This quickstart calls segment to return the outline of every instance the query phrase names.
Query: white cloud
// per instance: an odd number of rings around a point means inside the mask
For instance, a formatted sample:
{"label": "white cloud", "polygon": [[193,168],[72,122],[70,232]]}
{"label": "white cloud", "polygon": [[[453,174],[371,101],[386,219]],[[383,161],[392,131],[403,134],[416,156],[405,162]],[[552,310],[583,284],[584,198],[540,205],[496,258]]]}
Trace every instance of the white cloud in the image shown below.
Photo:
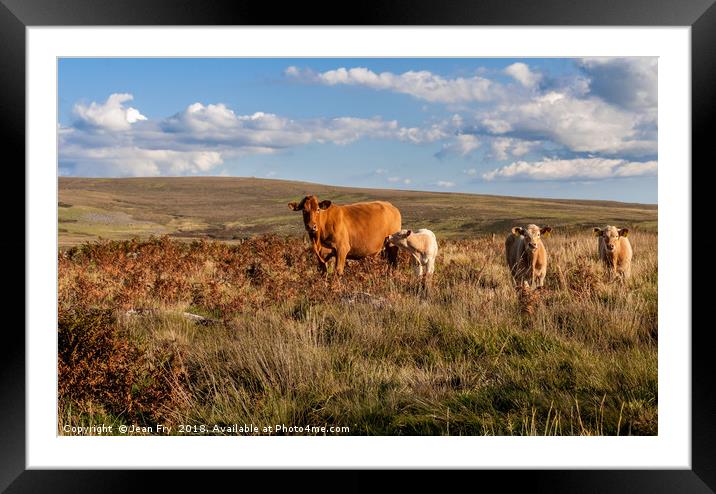
{"label": "white cloud", "polygon": [[[487,134],[515,141],[490,141],[492,156],[500,160],[523,156],[542,144],[559,147],[571,152],[598,154],[610,157],[654,157],[657,153],[657,59],[653,57],[633,57],[629,58],[586,58],[576,62],[581,72],[556,79],[523,62],[515,62],[502,71],[519,83],[506,86],[485,77],[485,72],[476,71],[474,76],[446,77],[427,71],[409,71],[402,73],[376,72],[364,67],[344,67],[319,73],[293,66],[286,69],[285,74],[290,77],[325,85],[351,85],[411,95],[422,100],[443,103],[449,110],[464,113],[430,128],[404,128],[399,131],[399,139],[410,142],[432,142],[446,140],[452,134]],[[474,151],[454,140],[446,143],[435,156],[442,157],[452,154],[465,156]]]}
{"label": "white cloud", "polygon": [[75,105],[79,124],[70,128],[58,127],[61,168],[66,171],[74,169],[76,173],[97,176],[122,176],[173,175],[207,173],[229,156],[275,153],[283,149],[314,143],[332,143],[338,145],[346,145],[360,139],[394,139],[412,143],[431,142],[445,137],[444,124],[434,124],[425,128],[403,128],[394,120],[386,121],[379,117],[371,118],[342,117],[295,120],[269,113],[259,112],[248,115],[239,115],[223,104],[210,104],[194,103],[172,116],[158,122],[148,120],[140,125],[132,125],[138,120],[147,120],[138,110],[124,107],[123,103],[132,99],[130,94],[113,94],[103,104]]}
{"label": "white cloud", "polygon": [[576,152],[609,153],[624,153],[632,155],[656,154],[657,140],[640,136],[639,126],[642,122],[637,114],[610,105],[597,98],[578,99],[566,93],[553,91],[534,98],[526,102],[499,105],[494,109],[478,116],[478,120],[488,132],[499,135],[508,133],[532,140],[550,140]]}
{"label": "white cloud", "polygon": [[502,93],[501,87],[491,80],[478,76],[447,79],[427,71],[408,71],[401,74],[396,74],[389,72],[376,73],[364,67],[346,68],[340,68],[320,73],[304,70],[291,66],[286,69],[284,73],[288,76],[326,85],[351,85],[362,86],[377,90],[387,90],[408,95],[431,102],[455,103],[492,100]]}
{"label": "white cloud", "polygon": [[406,185],[412,184],[412,180],[410,178],[406,178],[398,176],[390,176],[392,177],[387,177],[387,182],[392,183],[400,183]]}
{"label": "white cloud", "polygon": [[257,112],[251,115],[237,115],[223,104],[205,106],[199,103],[191,105],[185,110],[161,122],[160,126],[166,133],[184,134],[191,139],[211,143],[235,146],[277,149],[306,144],[313,142],[346,145],[363,138],[392,138],[416,143],[429,142],[442,138],[445,134],[439,125],[434,125],[428,128],[401,128],[395,120],[386,121],[378,117],[370,118],[340,117],[328,119],[322,118],[317,119],[293,120],[270,113]]}
{"label": "white cloud", "polygon": [[445,124],[434,124],[426,128],[418,128],[414,127],[410,128],[401,128],[398,133],[399,140],[407,141],[419,144],[420,143],[428,143],[443,139],[448,135],[445,129]]}
{"label": "white cloud", "polygon": [[473,176],[477,175],[477,170],[474,168],[468,168],[470,169],[465,169],[464,168],[463,173],[469,176]]}
{"label": "white cloud", "polygon": [[512,77],[525,87],[530,88],[534,87],[541,79],[541,75],[530,70],[529,66],[524,63],[516,62],[505,68],[504,72],[508,75]]}
{"label": "white cloud", "polygon": [[531,142],[520,140],[512,140],[511,147],[510,151],[512,156],[519,157],[524,155],[528,153],[532,149],[540,143],[535,142]]}
{"label": "white cloud", "polygon": [[657,165],[657,161],[650,161],[646,162],[629,162],[624,164],[616,169],[614,176],[619,177],[628,177],[641,176],[656,175],[658,166]]}
{"label": "white cloud", "polygon": [[525,155],[532,149],[536,147],[539,143],[510,138],[500,137],[493,139],[491,143],[491,157],[501,161],[509,159],[509,156],[518,157]]}
{"label": "white cloud", "polygon": [[113,131],[120,131],[129,129],[133,123],[148,119],[136,109],[131,107],[127,108],[122,104],[133,99],[132,94],[122,93],[115,93],[110,95],[104,103],[99,103],[93,102],[89,105],[78,103],[74,106],[73,111],[81,124]]}
{"label": "white cloud", "polygon": [[511,142],[511,139],[507,138],[498,138],[493,140],[491,145],[492,151],[492,156],[498,160],[505,160],[509,158],[507,152]]}
{"label": "white cloud", "polygon": [[435,156],[441,159],[451,155],[457,155],[462,157],[466,157],[481,146],[481,143],[476,136],[469,134],[462,134],[454,137],[452,141],[443,145],[442,149]]}
{"label": "white cloud", "polygon": [[61,150],[61,159],[72,161],[74,165],[74,175],[81,176],[137,176],[188,175],[206,173],[224,162],[220,153],[211,151],[181,151],[162,149],[143,149],[135,147],[117,147],[83,148],[69,147]]}
{"label": "white cloud", "polygon": [[631,162],[621,159],[608,159],[592,157],[590,158],[562,159],[546,159],[536,162],[517,161],[511,164],[491,171],[482,175],[483,179],[490,181],[495,180],[534,180],[538,181],[557,180],[582,180],[655,175],[657,171],[657,161],[639,162]]}
{"label": "white cloud", "polygon": [[461,156],[464,156],[479,148],[481,144],[477,137],[473,135],[458,135],[455,139],[457,149]]}
{"label": "white cloud", "polygon": [[137,110],[137,109],[131,107],[126,110],[126,119],[129,124],[139,121],[148,119]]}
{"label": "white cloud", "polygon": [[436,185],[439,187],[447,188],[451,188],[456,186],[456,183],[451,181],[440,180],[436,182]]}
{"label": "white cloud", "polygon": [[[505,120],[498,118],[483,118],[480,122],[485,129],[489,132],[495,134],[503,134],[508,132],[512,130],[511,124]],[[493,114],[497,116],[498,112],[495,112]]]}
{"label": "white cloud", "polygon": [[293,66],[289,66],[284,70],[285,75],[296,77],[300,76],[300,71],[297,67]]}

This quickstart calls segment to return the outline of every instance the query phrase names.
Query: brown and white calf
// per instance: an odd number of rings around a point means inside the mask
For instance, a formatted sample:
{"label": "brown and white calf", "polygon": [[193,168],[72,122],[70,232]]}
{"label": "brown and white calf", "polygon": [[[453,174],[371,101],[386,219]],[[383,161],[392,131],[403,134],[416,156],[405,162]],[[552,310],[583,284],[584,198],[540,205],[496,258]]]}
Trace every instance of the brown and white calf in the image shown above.
{"label": "brown and white calf", "polygon": [[514,227],[505,242],[506,259],[515,285],[522,287],[525,281],[532,287],[543,287],[547,269],[547,252],[542,240],[542,236],[548,236],[553,229],[548,226],[541,228],[533,223],[525,227]]}
{"label": "brown and white calf", "polygon": [[610,276],[617,276],[623,280],[629,278],[631,274],[631,266],[633,251],[631,244],[627,236],[630,231],[626,228],[619,229],[614,226],[608,225],[603,229],[595,227],[593,230],[595,236],[599,237],[598,251],[600,259],[605,265]]}
{"label": "brown and white calf", "polygon": [[438,246],[436,238],[433,232],[427,229],[420,229],[415,231],[403,229],[390,235],[387,239],[388,244],[405,250],[410,253],[413,259],[416,275],[425,279],[434,273],[435,266],[435,262],[438,252]]}

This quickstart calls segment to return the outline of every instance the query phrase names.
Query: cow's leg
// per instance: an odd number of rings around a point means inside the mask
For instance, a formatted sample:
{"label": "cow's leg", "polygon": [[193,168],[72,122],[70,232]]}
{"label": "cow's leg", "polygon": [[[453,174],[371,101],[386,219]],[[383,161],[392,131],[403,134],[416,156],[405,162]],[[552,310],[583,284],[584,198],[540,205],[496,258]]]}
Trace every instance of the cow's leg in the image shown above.
{"label": "cow's leg", "polygon": [[426,266],[427,274],[431,275],[434,273],[435,265],[435,259],[436,258],[432,257],[427,259]]}
{"label": "cow's leg", "polygon": [[323,247],[321,250],[321,255],[323,262],[319,261],[319,269],[321,273],[326,274],[328,270],[328,265],[331,259],[335,259],[335,250]]}
{"label": "cow's leg", "polygon": [[609,274],[609,281],[613,283],[613,282],[618,281],[619,275],[615,265],[611,264],[613,265],[610,265]]}
{"label": "cow's leg", "polygon": [[510,274],[511,278],[513,281],[513,285],[516,286],[520,283],[518,273],[517,264],[510,266]]}
{"label": "cow's leg", "polygon": [[424,295],[429,296],[431,291],[433,274],[434,272],[434,266],[435,258],[426,258],[424,264],[423,287]]}
{"label": "cow's leg", "polygon": [[628,265],[627,267],[623,269],[623,273],[624,279],[626,282],[631,276],[631,265]]}
{"label": "cow's leg", "polygon": [[623,284],[626,284],[628,277],[629,279],[630,273],[630,267],[625,267],[621,266],[618,272],[619,277],[619,281]]}
{"label": "cow's leg", "polygon": [[612,266],[608,260],[609,259],[604,258],[603,261],[603,265],[605,274],[607,281],[609,281],[611,277]]}
{"label": "cow's leg", "polygon": [[514,277],[517,279],[516,287],[519,288],[526,282],[530,283],[532,282],[532,278],[529,271],[522,262],[518,265],[517,272],[517,276]]}
{"label": "cow's leg", "polygon": [[393,246],[387,245],[385,249],[387,255],[388,265],[392,268],[396,268],[398,265],[399,253],[399,249],[397,246]]}
{"label": "cow's leg", "polygon": [[611,258],[608,262],[609,270],[609,280],[610,282],[614,282],[619,281],[620,275],[618,268],[618,266],[615,258]]}
{"label": "cow's leg", "polygon": [[530,285],[531,290],[532,289],[536,288],[537,284],[537,281],[538,277],[534,269],[535,268],[529,268],[527,271],[527,276],[526,276],[529,281]]}
{"label": "cow's leg", "polygon": [[419,255],[415,254],[413,254],[413,258],[414,268],[415,274],[420,277],[423,273],[423,265]]}
{"label": "cow's leg", "polygon": [[544,283],[546,276],[546,272],[544,273],[540,273],[540,274],[537,279],[537,286],[538,288],[542,288],[544,287]]}
{"label": "cow's leg", "polygon": [[327,272],[327,263],[322,259],[321,258],[317,258],[317,265],[319,273],[324,274],[328,273]]}
{"label": "cow's leg", "polygon": [[339,245],[336,250],[336,271],[338,275],[343,275],[346,259],[348,254],[350,250],[350,245]]}

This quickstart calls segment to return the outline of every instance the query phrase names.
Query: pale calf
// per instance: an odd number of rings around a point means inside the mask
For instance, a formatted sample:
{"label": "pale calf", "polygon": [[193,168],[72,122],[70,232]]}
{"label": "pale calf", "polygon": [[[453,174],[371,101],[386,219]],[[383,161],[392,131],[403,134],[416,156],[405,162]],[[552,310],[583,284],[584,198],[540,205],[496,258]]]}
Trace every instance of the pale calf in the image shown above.
{"label": "pale calf", "polygon": [[413,258],[416,276],[425,277],[434,274],[435,264],[435,260],[438,253],[438,246],[436,238],[433,232],[427,229],[422,229],[414,231],[403,229],[389,236],[387,240],[389,244],[405,250],[409,252]]}
{"label": "pale calf", "polygon": [[505,241],[505,248],[506,260],[514,282],[518,287],[522,287],[526,283],[531,286],[543,287],[547,269],[547,253],[541,236],[548,236],[553,229],[548,226],[541,228],[533,223],[525,227],[514,227]]}
{"label": "pale calf", "polygon": [[619,229],[614,226],[608,225],[603,229],[595,227],[593,230],[595,236],[599,237],[598,251],[600,259],[604,264],[610,276],[617,276],[622,280],[629,278],[631,274],[631,266],[633,250],[629,240],[627,237],[629,230],[625,228]]}

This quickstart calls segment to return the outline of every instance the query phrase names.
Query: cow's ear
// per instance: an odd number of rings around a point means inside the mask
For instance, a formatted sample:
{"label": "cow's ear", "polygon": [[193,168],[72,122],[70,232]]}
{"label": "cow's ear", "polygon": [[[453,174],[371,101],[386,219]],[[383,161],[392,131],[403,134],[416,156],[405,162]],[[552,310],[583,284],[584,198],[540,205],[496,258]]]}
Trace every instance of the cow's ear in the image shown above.
{"label": "cow's ear", "polygon": [[620,236],[627,237],[629,232],[629,229],[625,228],[618,230],[618,232]]}
{"label": "cow's ear", "polygon": [[512,229],[512,233],[515,235],[523,235],[524,233],[524,229],[521,227],[513,227]]}
{"label": "cow's ear", "polygon": [[412,230],[407,230],[406,237],[410,236],[412,234]]}
{"label": "cow's ear", "polygon": [[552,228],[548,226],[541,228],[540,233],[544,236],[549,236],[552,230]]}
{"label": "cow's ear", "polygon": [[298,205],[296,202],[292,202],[288,203],[288,208],[294,211],[298,211],[299,210]]}
{"label": "cow's ear", "polygon": [[324,200],[319,203],[319,208],[322,209],[327,209],[331,206],[332,202],[329,200]]}
{"label": "cow's ear", "polygon": [[596,237],[602,236],[602,230],[599,228],[594,226],[593,231],[594,236],[598,236]]}

